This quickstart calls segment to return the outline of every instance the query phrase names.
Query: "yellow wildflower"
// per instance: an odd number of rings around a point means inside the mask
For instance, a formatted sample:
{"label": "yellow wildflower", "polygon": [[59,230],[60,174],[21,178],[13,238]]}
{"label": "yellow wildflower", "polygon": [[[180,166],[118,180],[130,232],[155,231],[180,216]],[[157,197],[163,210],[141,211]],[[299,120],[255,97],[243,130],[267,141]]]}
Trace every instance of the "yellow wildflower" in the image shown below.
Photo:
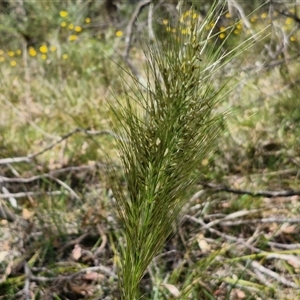
{"label": "yellow wildflower", "polygon": [[121,37],[123,34],[123,32],[119,30],[120,31],[118,31],[115,33],[117,37]]}
{"label": "yellow wildflower", "polygon": [[295,42],[296,41],[296,37],[295,36],[291,36],[290,39],[291,42]]}
{"label": "yellow wildflower", "polygon": [[63,22],[62,21],[60,25],[62,26],[60,27],[66,27],[67,25],[68,24],[64,21]]}
{"label": "yellow wildflower", "polygon": [[91,19],[90,18],[86,18],[85,21],[85,23],[89,24],[91,21]]}
{"label": "yellow wildflower", "polygon": [[29,50],[29,55],[33,57],[37,55],[37,54],[36,50],[32,47],[30,47]]}
{"label": "yellow wildflower", "polygon": [[209,160],[207,158],[203,160],[202,163],[203,166],[208,166],[209,162]]}
{"label": "yellow wildflower", "polygon": [[3,62],[5,60],[3,56],[0,56],[0,62]]}
{"label": "yellow wildflower", "polygon": [[225,33],[221,33],[219,36],[220,39],[224,39],[226,36],[226,34]]}
{"label": "yellow wildflower", "polygon": [[67,54],[63,54],[62,57],[64,60],[68,59],[68,55]]}
{"label": "yellow wildflower", "polygon": [[74,35],[70,35],[68,39],[70,40],[68,41],[76,41],[78,38],[78,36]]}
{"label": "yellow wildflower", "polygon": [[166,19],[165,19],[161,22],[165,25],[166,25],[170,22]]}
{"label": "yellow wildflower", "polygon": [[258,17],[254,16],[252,18],[251,16],[250,22],[253,23],[258,19],[256,18]]}
{"label": "yellow wildflower", "polygon": [[288,25],[292,24],[293,20],[293,19],[289,17],[289,18],[286,19],[285,24]]}
{"label": "yellow wildflower", "polygon": [[206,26],[206,29],[209,30],[213,28],[214,28],[215,24],[216,23],[212,22],[210,24]]}
{"label": "yellow wildflower", "polygon": [[13,57],[15,55],[14,51],[8,51],[7,55],[8,53],[8,56]]}
{"label": "yellow wildflower", "polygon": [[242,30],[242,26],[239,22],[236,26],[236,28],[240,30],[241,28]]}
{"label": "yellow wildflower", "polygon": [[74,28],[74,25],[72,24],[71,24],[67,27],[71,30],[75,29]]}
{"label": "yellow wildflower", "polygon": [[17,63],[15,60],[12,60],[10,63],[11,66],[14,67],[18,64]]}
{"label": "yellow wildflower", "polygon": [[46,60],[47,59],[47,55],[46,54],[42,54],[41,57],[42,60]]}
{"label": "yellow wildflower", "polygon": [[82,31],[82,27],[78,26],[75,26],[74,30],[77,32],[81,32]]}
{"label": "yellow wildflower", "polygon": [[231,14],[230,13],[226,13],[225,16],[227,18],[231,18]]}
{"label": "yellow wildflower", "polygon": [[63,19],[64,18],[68,16],[68,12],[66,11],[60,11],[60,15]]}
{"label": "yellow wildflower", "polygon": [[55,52],[57,49],[57,47],[55,46],[51,46],[50,48],[51,52]]}
{"label": "yellow wildflower", "polygon": [[19,49],[17,49],[16,52],[17,55],[19,55],[23,52]]}
{"label": "yellow wildflower", "polygon": [[263,19],[267,18],[267,13],[262,13],[261,16],[262,20]]}
{"label": "yellow wildflower", "polygon": [[198,17],[197,13],[193,13],[192,18],[195,19]]}
{"label": "yellow wildflower", "polygon": [[42,45],[41,47],[40,45],[39,51],[44,54],[46,54],[48,51],[48,49],[46,45]]}
{"label": "yellow wildflower", "polygon": [[225,32],[226,30],[227,29],[223,26],[220,27],[220,32]]}

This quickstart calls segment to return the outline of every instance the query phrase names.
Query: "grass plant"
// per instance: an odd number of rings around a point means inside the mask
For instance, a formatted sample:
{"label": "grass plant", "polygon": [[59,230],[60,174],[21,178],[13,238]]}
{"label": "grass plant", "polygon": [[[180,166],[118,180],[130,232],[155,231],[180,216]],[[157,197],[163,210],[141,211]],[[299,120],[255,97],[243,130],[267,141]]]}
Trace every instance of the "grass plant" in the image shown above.
{"label": "grass plant", "polygon": [[217,104],[228,94],[224,88],[229,79],[215,85],[215,79],[219,73],[228,63],[246,50],[253,43],[251,38],[232,49],[223,52],[223,44],[226,40],[219,42],[219,33],[215,33],[213,25],[208,32],[207,27],[211,24],[216,24],[222,12],[216,2],[202,21],[193,9],[184,14],[190,26],[184,33],[179,30],[179,23],[175,32],[166,39],[158,41],[152,45],[145,45],[147,86],[143,86],[133,75],[132,79],[136,89],[131,88],[128,83],[124,82],[125,103],[117,101],[118,105],[111,107],[118,122],[115,127],[121,139],[117,143],[120,158],[122,162],[127,189],[125,194],[118,185],[112,182],[118,210],[124,229],[124,243],[121,247],[120,290],[123,300],[139,299],[139,284],[152,260],[162,249],[165,242],[172,232],[174,223],[178,222],[178,216],[187,199],[187,194],[198,179],[196,172],[205,172],[202,162],[213,149],[224,126],[225,111],[216,113]]}

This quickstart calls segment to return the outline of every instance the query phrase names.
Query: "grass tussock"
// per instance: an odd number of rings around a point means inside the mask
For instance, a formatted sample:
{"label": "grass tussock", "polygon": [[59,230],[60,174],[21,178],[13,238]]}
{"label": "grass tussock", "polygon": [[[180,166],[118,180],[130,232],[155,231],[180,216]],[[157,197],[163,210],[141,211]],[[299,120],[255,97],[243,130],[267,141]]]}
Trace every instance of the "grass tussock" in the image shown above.
{"label": "grass tussock", "polygon": [[139,299],[138,286],[152,260],[161,250],[166,240],[172,232],[174,223],[178,221],[179,214],[187,199],[187,195],[197,180],[196,171],[203,173],[205,169],[201,165],[215,145],[223,127],[224,113],[213,114],[219,100],[223,98],[225,82],[215,89],[214,78],[231,60],[250,46],[252,38],[233,49],[223,52],[223,43],[217,43],[218,37],[214,32],[214,28],[207,32],[207,26],[217,19],[220,14],[219,6],[213,5],[205,19],[194,18],[190,13],[190,32],[186,35],[180,33],[146,48],[146,67],[147,85],[143,86],[133,77],[137,90],[125,89],[125,105],[118,101],[118,106],[112,106],[116,119],[120,122],[116,125],[120,138],[117,144],[124,171],[127,193],[123,193],[118,185],[112,184],[118,210],[124,228],[125,244],[121,253],[122,268],[120,274],[122,299]]}

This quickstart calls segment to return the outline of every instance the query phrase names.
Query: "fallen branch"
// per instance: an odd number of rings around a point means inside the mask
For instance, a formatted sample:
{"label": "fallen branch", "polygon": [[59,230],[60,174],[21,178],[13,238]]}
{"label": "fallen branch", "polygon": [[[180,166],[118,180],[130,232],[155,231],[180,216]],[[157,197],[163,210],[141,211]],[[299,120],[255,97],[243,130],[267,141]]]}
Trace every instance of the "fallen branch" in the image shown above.
{"label": "fallen branch", "polygon": [[116,134],[109,130],[94,131],[81,128],[77,128],[62,136],[59,140],[55,142],[50,144],[46,147],[40,151],[34,154],[22,157],[7,158],[1,159],[0,160],[0,165],[5,164],[17,163],[22,162],[30,162],[35,158],[41,155],[50,150],[71,136],[77,133],[84,133],[91,136],[105,135],[109,135],[114,137],[115,138],[120,139],[120,137],[116,135]]}
{"label": "fallen branch", "polygon": [[80,270],[77,272],[68,276],[61,276],[51,277],[35,276],[31,274],[29,275],[30,280],[42,282],[46,282],[58,280],[62,281],[63,280],[71,280],[75,277],[84,273],[95,271],[95,272],[98,271],[101,273],[102,273],[107,276],[111,277],[115,279],[117,278],[117,275],[110,270],[110,269],[106,267],[101,265],[102,266],[98,266],[90,267]]}
{"label": "fallen branch", "polygon": [[62,192],[60,191],[44,192],[40,192],[36,191],[38,192],[22,192],[14,193],[4,194],[0,194],[0,198],[5,199],[12,197],[17,198],[27,197],[32,196],[42,195],[57,196],[62,194]]}
{"label": "fallen branch", "polygon": [[[66,190],[70,193],[70,195],[77,199],[81,198],[65,183],[59,179],[52,176],[48,174],[44,174],[42,175],[38,175],[28,178],[11,178],[0,176],[0,183],[2,182],[10,183],[14,182],[15,183],[30,183],[30,182],[45,178],[51,179],[56,182],[60,185]],[[51,195],[59,195],[62,193],[58,191],[53,191],[55,192],[28,192],[10,193],[6,193],[0,194],[1,199],[2,198],[17,198],[36,195],[44,194]]]}
{"label": "fallen branch", "polygon": [[[20,222],[18,223],[26,228],[28,228],[29,224],[29,222],[23,218],[18,216],[19,215],[14,214],[5,204],[4,202],[3,204],[0,198],[0,219],[3,219],[8,221],[9,222]],[[1,282],[1,276],[0,278],[0,284]]]}
{"label": "fallen branch", "polygon": [[31,272],[29,268],[27,261],[24,266],[25,274],[26,278],[25,276],[25,282],[23,290],[23,294],[26,300],[29,300],[33,298],[31,298],[30,289],[30,278]]}
{"label": "fallen branch", "polygon": [[105,166],[104,164],[96,163],[92,165],[72,166],[54,170],[53,170],[48,173],[45,173],[40,175],[36,175],[31,177],[25,178],[13,177],[13,178],[2,176],[0,176],[0,183],[29,183],[45,178],[51,178],[55,176],[63,173],[67,173],[71,172],[78,171],[92,170],[99,167],[100,168]]}
{"label": "fallen branch", "polygon": [[299,285],[295,283],[290,281],[271,270],[267,268],[266,268],[257,262],[255,261],[253,261],[249,263],[254,269],[258,269],[260,272],[265,274],[279,282],[284,285],[287,286],[294,288],[299,289],[300,287]]}
{"label": "fallen branch", "polygon": [[245,220],[231,221],[220,221],[219,224],[225,226],[233,226],[250,224],[269,223],[280,223],[299,224],[300,222],[300,218],[294,218],[288,219],[290,218],[283,218],[274,217],[270,218],[254,219]]}
{"label": "fallen branch", "polygon": [[283,249],[292,250],[298,250],[300,249],[300,245],[299,243],[297,244],[285,244],[273,242],[268,242],[268,245],[271,247],[279,248]]}
{"label": "fallen branch", "polygon": [[215,192],[227,192],[240,195],[249,195],[253,197],[264,197],[268,198],[281,197],[288,197],[293,196],[300,195],[300,191],[291,190],[281,191],[261,191],[253,192],[246,190],[234,189],[224,185],[217,185],[209,183],[200,183],[204,188],[208,188],[213,190]]}
{"label": "fallen branch", "polygon": [[130,50],[132,45],[133,29],[135,22],[139,15],[143,9],[145,7],[151,3],[151,0],[144,0],[139,2],[135,9],[127,26],[125,40],[125,47],[124,56],[123,54],[124,59],[128,59]]}

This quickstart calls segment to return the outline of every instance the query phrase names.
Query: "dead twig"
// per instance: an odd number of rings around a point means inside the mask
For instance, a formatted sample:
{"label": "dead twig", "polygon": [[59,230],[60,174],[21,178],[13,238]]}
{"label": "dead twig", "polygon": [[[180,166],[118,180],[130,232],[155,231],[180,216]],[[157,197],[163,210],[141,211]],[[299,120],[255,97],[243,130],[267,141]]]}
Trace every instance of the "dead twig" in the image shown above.
{"label": "dead twig", "polygon": [[[8,197],[9,202],[12,207],[15,208],[19,208],[16,200],[14,197]],[[4,186],[2,188],[3,195],[10,195],[8,194],[12,195],[11,194],[8,189]],[[0,181],[1,183],[1,179]]]}
{"label": "dead twig", "polygon": [[272,278],[284,285],[287,286],[298,289],[300,288],[300,286],[296,284],[293,282],[289,281],[285,278],[281,276],[277,273],[267,268],[266,268],[257,262],[255,261],[253,261],[249,263],[251,265],[253,269],[257,269],[258,270],[262,273],[267,275]]}
{"label": "dead twig", "polygon": [[[277,60],[273,59],[269,62],[266,62],[262,63],[261,67],[259,70],[259,72],[265,71],[269,71],[272,68],[294,61],[299,58],[300,54],[300,53],[298,53],[288,58],[280,59]],[[246,72],[249,71],[253,71],[251,70],[257,71],[257,66],[250,65],[243,68],[241,70]],[[259,73],[260,75],[262,74],[260,73]]]}
{"label": "dead twig", "polygon": [[[8,221],[9,222],[16,222],[18,221],[20,225],[26,228],[28,228],[30,224],[28,221],[21,217],[15,214],[4,204],[0,198],[0,219],[3,219]],[[0,193],[0,197],[1,199],[1,195]],[[1,279],[0,282],[1,284]]]}
{"label": "dead twig", "polygon": [[44,177],[49,178],[55,181],[60,185],[66,190],[69,192],[72,197],[78,200],[82,199],[76,194],[76,193],[73,189],[64,182],[59,179],[49,175]]}
{"label": "dead twig", "polygon": [[[104,166],[101,164],[93,164],[95,165],[72,166],[65,168],[54,170],[44,174],[38,175],[33,176],[28,178],[21,178],[17,177],[15,178],[11,178],[3,176],[0,176],[0,183],[29,183],[43,179],[47,178],[52,180],[56,182],[66,190],[73,197],[77,199],[81,198],[76,194],[74,190],[65,183],[59,179],[54,176],[62,173],[74,171],[91,170],[99,166]],[[40,195],[44,194],[56,196],[63,193],[59,191],[45,192],[29,192],[9,193],[6,189],[5,192],[0,194],[0,198],[5,199],[11,199],[25,197]]]}
{"label": "dead twig", "polygon": [[30,284],[30,280],[31,272],[27,263],[25,263],[24,267],[25,273],[26,279],[25,277],[25,282],[23,290],[24,298],[27,300],[33,299],[31,297],[30,289],[29,291]]}
{"label": "dead twig", "polygon": [[148,15],[148,33],[149,39],[150,41],[154,41],[155,40],[155,36],[153,28],[153,18],[154,10],[154,6],[153,2],[151,3],[150,3]]}
{"label": "dead twig", "polygon": [[[14,213],[10,211],[10,209],[6,207],[6,205],[2,203],[1,199],[0,200],[0,219],[2,219],[6,220],[10,222],[14,222],[17,218],[17,217]],[[1,198],[1,194],[0,193],[0,198]]]}
{"label": "dead twig", "polygon": [[90,165],[74,166],[53,170],[48,173],[45,173],[40,175],[36,175],[31,177],[25,178],[16,177],[10,178],[11,177],[0,176],[0,183],[29,183],[45,178],[53,178],[53,177],[62,173],[67,173],[77,171],[92,170],[97,167],[101,168],[106,166],[103,164],[94,163],[96,164]]}
{"label": "dead twig", "polygon": [[268,223],[282,223],[299,224],[300,222],[300,218],[283,218],[273,217],[271,218],[253,219],[246,220],[230,221],[220,221],[219,224],[225,226],[235,226],[249,224]]}
{"label": "dead twig", "polygon": [[38,191],[36,192],[22,192],[6,194],[0,194],[0,198],[4,198],[3,199],[12,197],[16,198],[20,198],[32,196],[46,195],[53,196],[57,196],[62,194],[62,192],[60,191],[42,192],[38,192]]}
{"label": "dead twig", "polygon": [[96,250],[94,253],[94,256],[96,256],[100,254],[104,249],[107,243],[107,236],[102,228],[99,224],[97,224],[97,228],[102,240],[100,245]]}
{"label": "dead twig", "polygon": [[131,17],[127,26],[125,40],[125,50],[123,55],[124,59],[128,59],[130,50],[132,45],[133,29],[135,22],[139,15],[145,7],[151,3],[151,0],[143,0],[138,3]]}
{"label": "dead twig", "polygon": [[[240,15],[241,19],[242,19],[244,24],[246,25],[247,29],[251,29],[251,25],[245,14],[243,8],[236,2],[238,1],[232,0],[228,0],[228,5],[229,11],[232,15],[232,9],[233,7],[237,10]],[[255,36],[254,34],[253,36]]]}
{"label": "dead twig", "polygon": [[[205,226],[206,229],[216,225],[219,224],[223,225],[224,223],[231,222],[229,221],[226,222],[226,220],[228,220],[243,217],[247,216],[248,215],[257,213],[262,210],[255,209],[253,210],[244,210],[235,212],[230,214],[223,218],[214,220],[207,224]],[[233,222],[235,221],[230,221]]]}
{"label": "dead twig", "polygon": [[49,277],[37,276],[31,275],[30,278],[32,280],[42,282],[56,281],[57,280],[62,281],[67,280],[67,281],[71,280],[75,277],[84,273],[95,271],[95,272],[98,271],[102,273],[107,276],[111,277],[115,279],[117,278],[117,275],[114,273],[108,268],[104,266],[100,265],[101,266],[90,267],[80,270],[77,272],[68,276],[63,276]]}
{"label": "dead twig", "polygon": [[249,195],[253,197],[264,197],[268,198],[281,197],[288,197],[293,196],[300,195],[300,191],[291,190],[281,191],[261,191],[253,192],[246,190],[234,189],[224,185],[217,185],[209,183],[200,183],[204,188],[208,188],[213,190],[215,192],[227,192],[240,195]]}
{"label": "dead twig", "polygon": [[27,156],[21,157],[8,158],[0,159],[0,165],[5,164],[17,163],[22,162],[30,162],[35,158],[41,155],[50,150],[67,139],[71,136],[77,133],[84,133],[91,136],[108,135],[110,135],[117,139],[122,139],[110,130],[108,130],[94,131],[81,128],[77,128],[64,135],[58,140],[53,143],[50,144],[40,151],[37,152],[33,154]]}
{"label": "dead twig", "polygon": [[82,235],[75,239],[70,241],[63,246],[59,251],[59,255],[61,256],[66,249],[71,246],[78,244],[84,239],[88,236],[89,236],[89,232],[87,232],[83,234]]}
{"label": "dead twig", "polygon": [[271,247],[279,248],[283,249],[292,250],[298,250],[300,249],[300,245],[299,243],[297,244],[285,244],[273,242],[268,242],[268,245]]}
{"label": "dead twig", "polygon": [[184,217],[189,220],[193,221],[193,222],[201,225],[203,229],[207,229],[209,231],[218,235],[223,238],[232,242],[238,242],[242,240],[245,242],[245,240],[240,238],[236,238],[236,237],[225,234],[213,228],[207,226],[202,219],[196,218],[192,216],[188,215],[185,215]]}

